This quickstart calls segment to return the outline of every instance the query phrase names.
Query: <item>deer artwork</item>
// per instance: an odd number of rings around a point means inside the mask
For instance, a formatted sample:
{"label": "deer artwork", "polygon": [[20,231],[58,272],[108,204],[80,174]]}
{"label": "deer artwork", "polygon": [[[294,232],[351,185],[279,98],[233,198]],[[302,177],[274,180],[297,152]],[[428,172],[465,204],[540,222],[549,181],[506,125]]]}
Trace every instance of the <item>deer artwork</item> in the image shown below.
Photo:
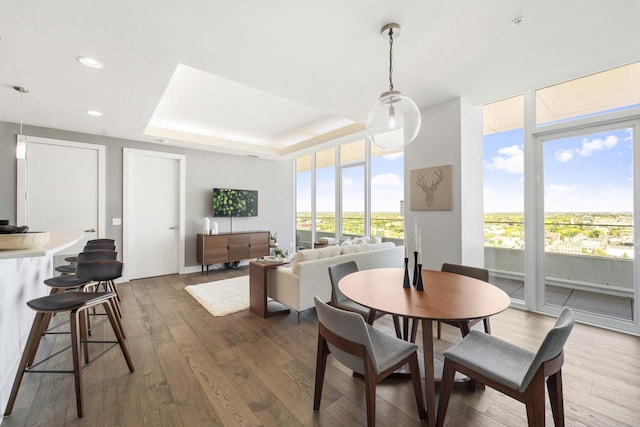
{"label": "deer artwork", "polygon": [[426,175],[419,175],[416,183],[422,190],[425,194],[425,202],[428,207],[432,207],[434,203],[434,194],[438,186],[445,178],[442,168],[435,172],[436,179],[432,181],[430,185],[427,185],[427,179]]}

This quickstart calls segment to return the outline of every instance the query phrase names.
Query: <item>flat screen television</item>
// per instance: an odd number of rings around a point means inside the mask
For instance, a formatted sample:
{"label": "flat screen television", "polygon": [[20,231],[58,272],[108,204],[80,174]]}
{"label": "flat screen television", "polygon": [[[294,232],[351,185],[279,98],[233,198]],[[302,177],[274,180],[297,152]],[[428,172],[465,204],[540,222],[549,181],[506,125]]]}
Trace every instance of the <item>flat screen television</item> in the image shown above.
{"label": "flat screen television", "polygon": [[212,197],[213,213],[213,217],[253,217],[258,216],[258,191],[250,190],[245,190],[222,188],[214,188]]}

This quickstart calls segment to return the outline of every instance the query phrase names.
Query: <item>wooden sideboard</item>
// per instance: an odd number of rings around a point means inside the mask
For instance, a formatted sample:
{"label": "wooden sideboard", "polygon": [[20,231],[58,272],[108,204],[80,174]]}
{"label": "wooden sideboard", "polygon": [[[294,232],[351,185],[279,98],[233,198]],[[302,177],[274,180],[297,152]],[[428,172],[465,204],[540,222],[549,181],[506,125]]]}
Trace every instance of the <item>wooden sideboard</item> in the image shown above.
{"label": "wooden sideboard", "polygon": [[197,261],[201,266],[201,271],[208,270],[211,265],[215,264],[239,261],[247,259],[261,257],[269,255],[269,231],[246,231],[248,232],[222,233],[212,235],[200,234],[197,235]]}

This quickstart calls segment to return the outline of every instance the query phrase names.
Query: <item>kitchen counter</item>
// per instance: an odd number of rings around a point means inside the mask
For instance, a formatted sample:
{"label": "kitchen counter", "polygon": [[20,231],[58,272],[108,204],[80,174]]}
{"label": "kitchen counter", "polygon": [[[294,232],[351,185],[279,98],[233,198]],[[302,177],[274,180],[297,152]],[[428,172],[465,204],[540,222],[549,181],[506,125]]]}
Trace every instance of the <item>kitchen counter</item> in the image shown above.
{"label": "kitchen counter", "polygon": [[50,241],[45,246],[38,248],[18,250],[0,250],[0,260],[18,258],[37,257],[42,256],[51,255],[64,249],[74,244],[82,239],[84,234],[76,232],[50,232]]}
{"label": "kitchen counter", "polygon": [[58,252],[74,244],[83,238],[84,232],[50,232],[50,242],[41,248],[20,250],[0,250],[0,409],[4,411],[28,335],[36,312],[27,307],[26,302],[49,294],[50,289],[43,283],[45,279],[53,277],[53,255]]}

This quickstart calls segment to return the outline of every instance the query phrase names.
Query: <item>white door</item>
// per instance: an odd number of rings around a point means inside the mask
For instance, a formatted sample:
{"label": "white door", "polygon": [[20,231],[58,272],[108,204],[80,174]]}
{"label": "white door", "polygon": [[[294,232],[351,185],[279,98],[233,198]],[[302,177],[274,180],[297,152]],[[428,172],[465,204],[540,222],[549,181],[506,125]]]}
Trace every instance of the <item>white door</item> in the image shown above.
{"label": "white door", "polygon": [[184,264],[184,190],[184,156],[151,151],[129,149],[125,148],[123,167],[123,225],[125,273],[127,280],[178,273]]}
{"label": "white door", "polygon": [[33,137],[27,137],[27,159],[18,161],[17,221],[19,225],[28,225],[32,231],[62,231],[74,233],[85,232],[83,240],[57,254],[61,256],[80,253],[87,240],[103,235],[104,225],[104,146],[100,145]]}

